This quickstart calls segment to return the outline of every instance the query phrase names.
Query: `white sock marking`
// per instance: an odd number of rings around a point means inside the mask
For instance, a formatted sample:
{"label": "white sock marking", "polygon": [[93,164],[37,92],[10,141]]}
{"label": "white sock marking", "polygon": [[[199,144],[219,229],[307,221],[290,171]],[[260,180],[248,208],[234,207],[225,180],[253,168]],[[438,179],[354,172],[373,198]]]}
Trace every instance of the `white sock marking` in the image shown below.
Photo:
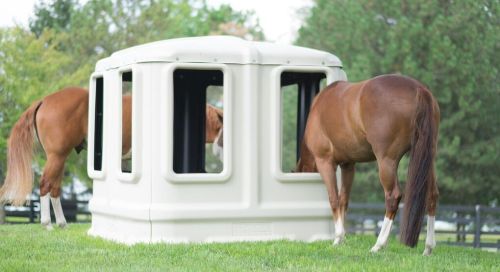
{"label": "white sock marking", "polygon": [[56,219],[57,226],[64,227],[66,226],[66,219],[65,219],[61,203],[60,198],[61,197],[51,198],[52,205]]}
{"label": "white sock marking", "polygon": [[345,238],[345,234],[344,223],[342,219],[339,219],[335,221],[335,232],[334,245],[340,244],[344,239]]}
{"label": "white sock marking", "polygon": [[127,153],[126,152],[123,156],[122,154],[122,160],[130,160],[132,157],[132,149],[130,148]]}
{"label": "white sock marking", "polygon": [[378,237],[376,242],[374,246],[371,250],[372,252],[376,252],[387,245],[388,240],[392,226],[393,220],[390,219],[384,216],[384,220]]}
{"label": "white sock marking", "polygon": [[435,226],[434,228],[435,222],[435,216],[428,216],[427,225],[427,230],[425,246],[424,255],[430,255],[432,251],[432,249],[436,246],[435,235]]}
{"label": "white sock marking", "polygon": [[335,233],[337,237],[342,236],[344,236],[345,232],[343,224],[343,220],[341,219],[340,219],[336,221],[335,226]]}
{"label": "white sock marking", "polygon": [[47,228],[47,230],[51,230],[52,228],[51,224],[50,205],[50,194],[46,194],[45,196],[41,196],[40,199],[40,204],[41,224]]}
{"label": "white sock marking", "polygon": [[221,130],[215,139],[212,145],[212,151],[214,155],[218,157],[221,162],[223,162],[223,147],[219,146],[218,143],[220,137],[222,132],[222,130]]}

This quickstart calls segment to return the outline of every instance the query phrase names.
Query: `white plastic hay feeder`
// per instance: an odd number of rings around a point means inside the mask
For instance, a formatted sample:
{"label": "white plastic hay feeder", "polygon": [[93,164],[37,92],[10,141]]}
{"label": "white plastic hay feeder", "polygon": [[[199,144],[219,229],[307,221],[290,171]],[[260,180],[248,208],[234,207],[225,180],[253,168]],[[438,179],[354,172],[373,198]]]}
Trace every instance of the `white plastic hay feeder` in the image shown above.
{"label": "white plastic hay feeder", "polygon": [[[311,99],[318,90],[322,79],[328,83],[346,78],[338,58],[329,53],[305,48],[261,42],[252,42],[233,37],[211,36],[160,41],[126,49],[99,61],[91,77],[90,90],[88,174],[93,180],[93,196],[90,202],[92,224],[89,234],[129,244],[140,242],[195,242],[288,239],[305,241],[332,238],[333,226],[326,190],[318,173],[290,173],[282,171],[282,128],[281,115],[282,86],[294,85],[299,96],[297,108],[297,139],[299,143]],[[203,173],[204,155],[204,124],[203,120],[207,85],[222,88],[224,112],[224,149],[223,170],[219,173]],[[121,156],[121,100],[123,85],[131,82],[132,94],[132,159],[130,172],[122,171]]]}

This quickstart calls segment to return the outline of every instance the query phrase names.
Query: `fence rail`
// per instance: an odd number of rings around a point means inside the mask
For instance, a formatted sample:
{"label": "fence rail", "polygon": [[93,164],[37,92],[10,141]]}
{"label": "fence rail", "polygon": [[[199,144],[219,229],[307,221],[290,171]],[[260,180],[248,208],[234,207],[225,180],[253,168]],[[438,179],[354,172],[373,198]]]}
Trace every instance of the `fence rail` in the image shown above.
{"label": "fence rail", "polygon": [[[6,223],[13,224],[26,223],[26,220],[21,219],[27,219],[27,222],[32,223],[40,222],[40,204],[39,200],[32,200],[29,204],[24,207],[19,208],[10,206],[8,205],[4,206],[4,209],[6,217]],[[69,222],[90,222],[90,217],[91,213],[88,209],[88,201],[76,200],[62,200],[61,202],[66,220]],[[52,207],[51,210],[51,214],[52,218],[55,218]]]}
{"label": "fence rail", "polygon": [[[436,232],[439,243],[480,248],[493,248],[500,251],[500,208],[478,205],[474,206],[454,205],[439,205],[436,220]],[[376,235],[379,233],[385,210],[385,205],[378,203],[351,203],[347,215],[347,231],[351,233],[359,233],[363,234],[372,233]],[[28,222],[32,223],[39,222],[39,211],[40,209],[39,200],[33,200],[25,207],[18,209],[5,205],[6,223],[24,223]],[[68,222],[90,222],[90,213],[88,209],[88,201],[63,200],[62,203],[64,213]],[[396,217],[392,233],[396,235],[399,231],[401,218],[400,211]],[[425,233],[425,227],[421,229]]]}
{"label": "fence rail", "polygon": [[[439,205],[436,218],[436,235],[439,243],[480,248],[490,248],[500,250],[500,208],[477,205],[473,206],[457,205]],[[385,204],[377,204],[351,203],[347,215],[347,231],[351,233],[373,233],[376,235],[379,233],[385,209]],[[394,227],[391,232],[395,235],[399,233],[399,227],[401,220],[401,211],[396,215]],[[398,209],[402,210],[402,204]],[[425,232],[425,228],[422,228],[422,232]]]}

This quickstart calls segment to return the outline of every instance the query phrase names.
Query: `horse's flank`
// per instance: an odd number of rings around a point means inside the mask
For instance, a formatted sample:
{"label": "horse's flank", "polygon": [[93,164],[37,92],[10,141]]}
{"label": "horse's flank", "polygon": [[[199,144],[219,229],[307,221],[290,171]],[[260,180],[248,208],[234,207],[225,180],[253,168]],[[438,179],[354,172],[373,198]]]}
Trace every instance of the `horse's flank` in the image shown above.
{"label": "horse's flank", "polygon": [[69,154],[73,148],[77,146],[83,142],[87,134],[88,106],[88,90],[76,87],[69,87],[47,96],[43,99],[43,103],[36,116],[36,126],[39,132],[40,141],[46,153],[50,153]]}

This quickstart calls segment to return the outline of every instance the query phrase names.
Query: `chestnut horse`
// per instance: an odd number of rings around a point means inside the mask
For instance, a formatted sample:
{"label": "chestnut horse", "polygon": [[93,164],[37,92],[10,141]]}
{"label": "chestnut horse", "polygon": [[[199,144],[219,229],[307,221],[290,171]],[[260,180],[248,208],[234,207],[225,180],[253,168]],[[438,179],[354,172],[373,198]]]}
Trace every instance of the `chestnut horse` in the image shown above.
{"label": "chestnut horse", "polygon": [[[409,151],[410,159],[405,194],[405,203],[401,231],[401,241],[412,248],[417,244],[425,208],[428,212],[427,233],[424,255],[429,255],[435,246],[434,225],[438,193],[434,165],[440,116],[439,106],[429,90],[421,83],[411,78],[398,75],[383,75],[358,83],[351,83],[343,81],[333,83],[320,92],[314,101],[309,114],[301,150],[301,156],[297,165],[296,172],[309,172],[318,170],[326,186],[335,224],[335,232],[334,245],[341,243],[345,237],[344,223],[354,174],[354,166],[356,162],[377,161],[380,181],[384,190],[386,211],[382,227],[377,240],[371,251],[375,253],[386,245],[402,194],[398,182],[397,172],[399,161]],[[341,188],[337,188],[336,171],[338,165],[341,169]]]}
{"label": "chestnut horse", "polygon": [[[0,202],[12,204],[18,206],[23,205],[28,201],[27,196],[31,195],[33,184],[32,163],[34,142],[35,136],[39,141],[46,155],[47,161],[44,167],[40,183],[41,224],[51,230],[50,202],[52,202],[57,225],[65,228],[66,222],[60,201],[61,185],[65,161],[70,153],[74,149],[79,153],[85,146],[87,133],[88,107],[89,96],[86,89],[71,87],[59,91],[49,95],[39,101],[33,103],[21,116],[12,129],[8,142],[8,153],[7,172],[3,187],[0,190]],[[207,104],[206,111],[206,143],[214,143],[214,150],[221,154],[222,144],[222,125],[222,110]],[[131,95],[123,96],[123,124],[122,159],[130,159],[129,152],[131,148]]]}

